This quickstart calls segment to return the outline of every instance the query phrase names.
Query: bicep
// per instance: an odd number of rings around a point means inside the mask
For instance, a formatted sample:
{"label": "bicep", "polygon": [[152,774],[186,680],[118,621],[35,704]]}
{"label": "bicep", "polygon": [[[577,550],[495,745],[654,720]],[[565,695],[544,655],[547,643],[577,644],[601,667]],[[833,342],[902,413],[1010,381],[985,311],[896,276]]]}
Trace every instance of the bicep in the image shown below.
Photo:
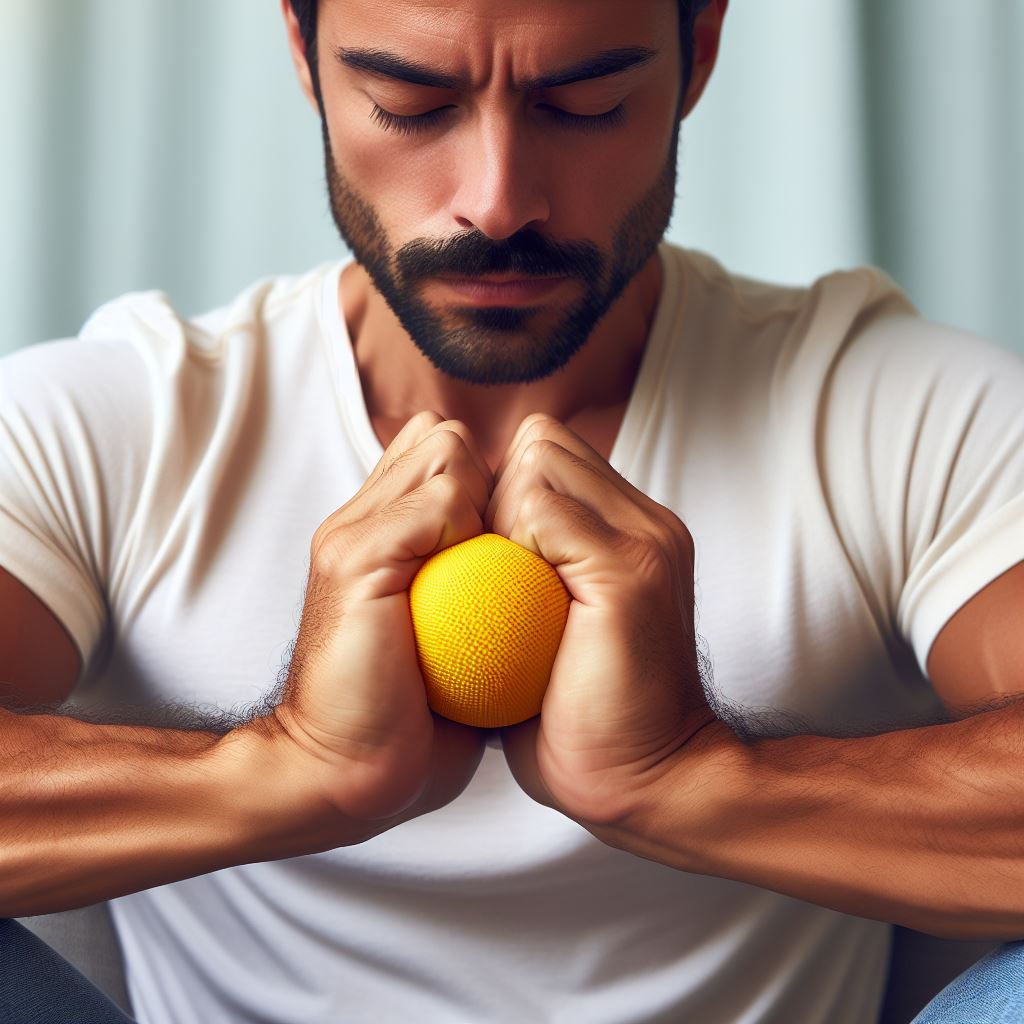
{"label": "bicep", "polygon": [[927,657],[927,672],[932,685],[948,709],[958,717],[983,709],[988,705],[1018,695],[1024,700],[1024,561],[1002,574],[977,593],[952,616],[939,633]]}
{"label": "bicep", "polygon": [[8,571],[0,567],[0,707],[22,707],[57,703],[66,699],[73,689],[81,668],[81,659],[77,647],[66,629],[45,603]]}

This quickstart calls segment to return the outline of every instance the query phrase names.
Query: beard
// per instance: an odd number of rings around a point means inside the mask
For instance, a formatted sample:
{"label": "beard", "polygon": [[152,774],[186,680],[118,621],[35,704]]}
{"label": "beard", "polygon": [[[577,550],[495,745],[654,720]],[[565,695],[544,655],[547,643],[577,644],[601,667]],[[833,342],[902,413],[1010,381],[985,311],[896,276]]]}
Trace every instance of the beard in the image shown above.
{"label": "beard", "polygon": [[[528,228],[496,242],[474,228],[440,240],[417,238],[397,248],[391,246],[374,207],[351,186],[334,158],[324,117],[322,123],[328,193],[332,215],[339,233],[418,349],[436,368],[453,379],[485,387],[540,381],[567,365],[632,280],[655,253],[670,221],[675,199],[679,121],[676,117],[667,159],[655,183],[626,213],[614,231],[610,253],[588,240],[556,241]],[[441,274],[464,278],[499,273],[521,276],[560,276],[579,282],[581,298],[563,310],[539,306],[433,308],[419,293],[422,281]]]}

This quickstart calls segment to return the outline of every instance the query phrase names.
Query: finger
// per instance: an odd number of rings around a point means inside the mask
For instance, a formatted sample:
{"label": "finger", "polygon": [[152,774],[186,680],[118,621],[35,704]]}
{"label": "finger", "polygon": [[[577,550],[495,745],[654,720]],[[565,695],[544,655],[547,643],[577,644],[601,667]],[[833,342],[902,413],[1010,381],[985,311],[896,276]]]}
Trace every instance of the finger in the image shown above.
{"label": "finger", "polygon": [[594,512],[571,497],[543,486],[535,486],[525,494],[513,516],[507,536],[512,541],[536,553],[557,569],[572,598],[586,602],[585,596],[574,587],[573,582],[582,566],[588,575],[605,583],[621,575],[624,568],[618,550],[623,534]]}
{"label": "finger", "polygon": [[611,480],[625,481],[603,457],[577,433],[555,418],[543,413],[535,413],[523,418],[495,473],[495,479],[498,483],[511,467],[515,465],[523,452],[535,440],[549,439],[557,442],[578,457],[592,463]]}
{"label": "finger", "polygon": [[409,418],[387,447],[365,483],[364,487],[383,476],[390,465],[406,451],[413,447],[432,429],[443,421],[443,416],[432,410],[423,410]]}
{"label": "finger", "polygon": [[410,421],[405,439],[419,438],[414,445],[398,451],[398,436],[388,450],[395,449],[388,461],[383,460],[378,464],[379,472],[362,487],[353,498],[333,514],[332,518],[339,524],[352,522],[371,514],[425,483],[430,477],[445,473],[455,476],[464,483],[481,517],[486,509],[493,483],[490,471],[467,427],[459,421],[449,420],[427,425],[438,417],[436,413],[419,414],[420,424]]}
{"label": "finger", "polygon": [[476,504],[462,480],[450,474],[443,473],[431,477],[415,490],[405,495],[388,508],[384,523],[385,529],[392,529],[396,515],[403,520],[402,545],[408,558],[424,560],[439,551],[482,533],[482,522]]}
{"label": "finger", "polygon": [[[455,421],[444,421],[433,428],[412,448],[404,452],[392,462],[383,475],[366,494],[366,498],[379,507],[419,487],[431,477],[444,473],[453,475],[465,485],[481,518],[485,511],[490,497],[492,480],[488,467],[472,449],[476,447],[471,438],[467,443],[468,429]],[[456,429],[449,429],[451,423]]]}
{"label": "finger", "polygon": [[374,506],[373,499],[367,500],[367,496],[374,486],[383,478],[394,463],[439,423],[444,421],[439,414],[431,410],[423,410],[409,419],[387,447],[376,465],[362,485],[346,503],[332,512],[320,525],[319,531],[326,532],[343,523],[350,522],[370,513]]}
{"label": "finger", "polygon": [[454,797],[464,791],[476,772],[485,752],[484,731],[478,728],[460,724],[432,712],[435,725],[435,741],[428,785],[415,805],[415,810],[420,814],[439,809],[451,802]]}
{"label": "finger", "polygon": [[606,459],[569,427],[547,414],[534,413],[528,416],[522,421],[495,473],[495,486],[484,518],[487,529],[491,529],[494,510],[502,500],[511,480],[517,473],[524,454],[534,441],[553,440],[577,458],[589,464],[611,484],[669,530],[677,528],[673,514],[630,483],[608,463]]}
{"label": "finger", "polygon": [[508,537],[525,495],[539,486],[550,489],[573,499],[596,516],[621,529],[642,529],[645,512],[617,487],[592,463],[573,454],[554,441],[545,439],[531,442],[524,452],[515,471],[504,478],[501,489],[496,488],[484,515],[485,528]]}
{"label": "finger", "polygon": [[543,713],[519,724],[502,728],[500,732],[504,756],[514,779],[527,795],[540,804],[559,810],[559,805],[550,792],[539,769],[537,755]]}
{"label": "finger", "polygon": [[488,496],[493,489],[494,481],[493,474],[474,437],[464,422],[456,419],[447,419],[436,425],[432,430],[446,429],[454,432],[460,437],[478,469],[481,477],[487,483]]}
{"label": "finger", "polygon": [[461,437],[483,477],[493,485],[493,475],[474,438],[465,423],[456,419],[445,419],[433,410],[423,410],[409,419],[391,442],[368,479],[367,484],[383,476],[392,465],[408,451],[412,449],[429,434],[439,429],[451,430]]}
{"label": "finger", "polygon": [[321,545],[324,561],[336,568],[335,576],[348,582],[355,597],[370,600],[395,594],[408,589],[415,574],[426,559],[438,551],[482,533],[480,516],[464,484],[451,474],[439,474],[361,522],[355,535],[349,526],[342,526],[326,536]]}
{"label": "finger", "polygon": [[513,478],[521,471],[523,457],[535,442],[546,440],[554,441],[581,461],[588,463],[611,484],[623,492],[630,490],[630,486],[607,462],[603,457],[577,434],[554,418],[543,414],[531,414],[522,421],[495,472],[495,485],[485,518],[486,523],[492,522],[494,509],[501,502]]}
{"label": "finger", "polygon": [[512,456],[518,452],[520,442],[524,434],[528,430],[536,423],[549,422],[553,423],[558,422],[555,418],[543,413],[532,413],[523,418],[512,437],[495,471],[495,479],[499,480],[511,460]]}

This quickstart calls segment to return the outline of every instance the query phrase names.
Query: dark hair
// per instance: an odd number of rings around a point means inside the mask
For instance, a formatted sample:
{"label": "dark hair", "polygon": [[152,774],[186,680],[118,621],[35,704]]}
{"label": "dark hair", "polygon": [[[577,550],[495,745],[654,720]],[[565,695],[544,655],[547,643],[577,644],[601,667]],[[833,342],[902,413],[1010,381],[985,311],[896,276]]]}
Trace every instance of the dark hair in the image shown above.
{"label": "dark hair", "polygon": [[[689,85],[692,70],[693,52],[693,26],[698,15],[712,0],[677,0],[679,11],[679,28],[682,57],[683,75],[680,102],[685,95]],[[319,103],[320,97],[317,64],[316,31],[317,19],[317,0],[289,0],[298,20],[306,51],[306,58],[312,75],[314,89]]]}

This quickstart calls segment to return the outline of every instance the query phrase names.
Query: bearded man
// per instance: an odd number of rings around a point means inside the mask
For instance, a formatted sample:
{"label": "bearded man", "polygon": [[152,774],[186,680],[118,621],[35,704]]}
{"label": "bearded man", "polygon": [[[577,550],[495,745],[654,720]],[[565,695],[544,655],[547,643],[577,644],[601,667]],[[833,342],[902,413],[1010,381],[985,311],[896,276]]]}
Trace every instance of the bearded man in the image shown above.
{"label": "bearded man", "polygon": [[[127,296],[98,310],[77,339],[32,347],[0,362],[0,657],[6,684],[0,787],[5,1020],[127,1019],[10,920],[107,902],[125,953],[131,1008],[139,1022],[646,1022],[863,1024],[878,1017],[893,923],[940,936],[1007,942],[957,990],[986,1021],[1020,1019],[1024,893],[1021,816],[1024,691],[1024,361],[991,344],[923,320],[892,281],[873,267],[833,273],[802,289],[734,276],[710,256],[664,242],[676,192],[678,135],[714,68],[727,0],[285,0],[282,6],[299,81],[322,126],[331,212],[353,256],[300,276],[261,281],[220,310],[187,321],[158,292]],[[407,591],[430,555],[485,532],[511,539],[553,565],[572,600],[540,715],[492,732],[451,721],[430,710],[415,648]],[[299,624],[277,685],[266,676]],[[952,1021],[938,1002],[921,1019]]]}

